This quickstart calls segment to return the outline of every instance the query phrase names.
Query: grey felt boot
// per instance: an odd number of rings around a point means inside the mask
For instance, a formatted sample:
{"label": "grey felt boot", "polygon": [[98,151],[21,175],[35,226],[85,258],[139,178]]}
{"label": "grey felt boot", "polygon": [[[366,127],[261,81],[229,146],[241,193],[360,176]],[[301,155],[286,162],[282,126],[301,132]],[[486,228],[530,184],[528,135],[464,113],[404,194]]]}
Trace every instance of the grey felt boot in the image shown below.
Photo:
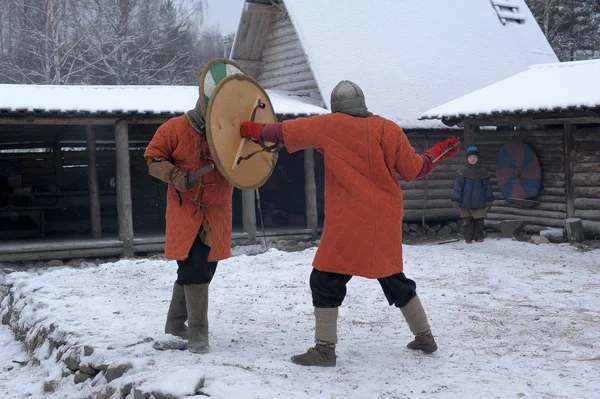
{"label": "grey felt boot", "polygon": [[408,344],[407,348],[414,350],[420,350],[427,354],[437,351],[437,345],[431,331],[425,311],[422,306],[419,297],[416,296],[410,300],[408,304],[400,308],[412,333],[415,335],[415,339]]}
{"label": "grey felt boot", "polygon": [[336,365],[336,359],[335,348],[338,340],[337,335],[337,328],[338,308],[315,308],[315,346],[307,350],[307,352],[299,355],[292,356],[292,362],[299,365],[309,366],[332,367]]}
{"label": "grey felt boot", "polygon": [[188,348],[191,353],[208,353],[210,350],[208,335],[209,324],[208,321],[208,290],[209,284],[194,284],[190,285],[184,285],[186,303],[188,314]]}
{"label": "grey felt boot", "polygon": [[173,288],[172,297],[167,316],[167,320],[165,326],[165,333],[174,335],[184,339],[188,339],[188,327],[184,324],[188,317],[185,296],[185,292],[183,286],[175,282]]}

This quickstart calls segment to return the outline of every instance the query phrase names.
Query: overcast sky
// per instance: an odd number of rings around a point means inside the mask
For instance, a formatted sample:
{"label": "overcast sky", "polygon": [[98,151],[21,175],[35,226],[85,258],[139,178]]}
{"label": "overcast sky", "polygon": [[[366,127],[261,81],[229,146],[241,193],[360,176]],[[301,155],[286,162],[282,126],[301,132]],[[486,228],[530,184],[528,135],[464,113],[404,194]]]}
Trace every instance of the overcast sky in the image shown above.
{"label": "overcast sky", "polygon": [[208,14],[205,22],[207,27],[219,26],[221,33],[225,35],[231,33],[235,33],[239,20],[244,0],[207,0],[208,6]]}

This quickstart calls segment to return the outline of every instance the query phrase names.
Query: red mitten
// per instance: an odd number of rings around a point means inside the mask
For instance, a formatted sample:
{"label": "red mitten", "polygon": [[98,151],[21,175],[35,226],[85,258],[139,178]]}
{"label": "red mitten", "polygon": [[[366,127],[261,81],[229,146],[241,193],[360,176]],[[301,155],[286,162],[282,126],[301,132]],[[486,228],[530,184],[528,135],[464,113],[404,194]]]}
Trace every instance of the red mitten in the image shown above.
{"label": "red mitten", "polygon": [[242,138],[249,138],[260,142],[260,133],[262,129],[265,124],[263,123],[259,123],[248,121],[242,123],[240,130],[240,134]]}
{"label": "red mitten", "polygon": [[455,145],[457,146],[447,152],[442,156],[440,160],[443,159],[448,158],[454,155],[459,152],[460,146],[460,139],[456,137],[452,137],[442,142],[436,144],[426,151],[429,154],[433,155],[434,159],[438,157],[442,154],[444,150]]}

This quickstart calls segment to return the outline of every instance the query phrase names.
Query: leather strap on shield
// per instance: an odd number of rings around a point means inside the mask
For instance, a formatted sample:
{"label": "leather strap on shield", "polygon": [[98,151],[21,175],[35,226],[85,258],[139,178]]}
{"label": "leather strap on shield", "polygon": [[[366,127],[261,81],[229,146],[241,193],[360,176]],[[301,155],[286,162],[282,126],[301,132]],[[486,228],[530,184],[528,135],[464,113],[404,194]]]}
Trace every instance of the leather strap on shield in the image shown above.
{"label": "leather strap on shield", "polygon": [[276,117],[269,97],[256,81],[247,75],[235,74],[222,79],[215,89],[207,107],[206,116],[206,125],[207,139],[211,154],[217,167],[222,175],[233,185],[237,188],[246,190],[255,189],[263,185],[272,173],[278,156],[276,151],[268,150],[274,148],[274,143],[257,143],[248,139],[239,156],[242,160],[238,162],[238,151],[241,142],[240,129],[242,122],[250,120],[254,117],[254,122],[269,123],[276,123]]}

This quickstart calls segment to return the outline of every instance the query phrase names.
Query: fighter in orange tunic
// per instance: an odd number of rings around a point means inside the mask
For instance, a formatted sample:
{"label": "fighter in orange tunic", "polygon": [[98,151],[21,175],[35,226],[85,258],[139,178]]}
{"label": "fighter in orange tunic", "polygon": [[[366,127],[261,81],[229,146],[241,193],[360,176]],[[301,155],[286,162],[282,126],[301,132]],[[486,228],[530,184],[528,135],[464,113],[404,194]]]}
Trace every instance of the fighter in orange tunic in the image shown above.
{"label": "fighter in orange tunic", "polygon": [[[209,352],[208,329],[208,288],[216,270],[217,262],[231,256],[232,208],[232,185],[215,169],[193,181],[189,181],[190,174],[213,164],[206,139],[205,127],[198,102],[195,108],[183,115],[171,119],[159,127],[144,153],[151,175],[169,184],[167,196],[165,258],[177,260],[178,267],[177,274],[164,332],[188,339],[188,349],[195,353]],[[184,324],[187,319],[188,327]]]}
{"label": "fighter in orange tunic", "polygon": [[435,166],[434,160],[447,149],[451,149],[441,157],[450,157],[458,152],[459,138],[452,138],[437,144],[422,155],[417,154],[400,127],[391,121],[372,114],[367,110],[362,89],[352,82],[343,80],[333,90],[331,96],[331,114],[268,124],[243,122],[240,134],[244,137],[271,142],[283,142],[290,153],[307,148],[314,148],[323,153],[325,169],[325,220],[321,242],[314,259],[310,282],[316,321],[315,346],[303,354],[292,357],[293,362],[301,365],[334,366],[336,362],[337,325],[338,309],[346,295],[346,285],[353,275],[378,279],[389,303],[400,308],[415,338],[407,347],[430,353],[437,349],[425,312],[416,293],[416,283],[404,276],[402,256],[402,224],[403,212],[402,193],[396,173],[405,181],[427,176]]}

